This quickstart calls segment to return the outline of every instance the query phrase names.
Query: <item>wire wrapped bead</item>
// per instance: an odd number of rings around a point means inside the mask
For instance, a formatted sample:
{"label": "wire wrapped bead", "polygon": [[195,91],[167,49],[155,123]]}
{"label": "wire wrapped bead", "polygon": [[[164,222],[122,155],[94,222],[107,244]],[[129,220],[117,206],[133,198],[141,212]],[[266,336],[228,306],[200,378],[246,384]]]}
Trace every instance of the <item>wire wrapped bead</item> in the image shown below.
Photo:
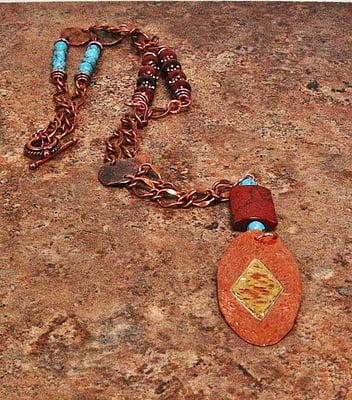
{"label": "wire wrapped bead", "polygon": [[189,83],[186,80],[182,79],[181,79],[170,85],[170,90],[174,93],[175,93],[180,89],[185,89],[191,92],[191,87]]}
{"label": "wire wrapped bead", "polygon": [[134,93],[133,98],[134,99],[138,98],[138,96],[142,96],[142,98],[146,101],[147,105],[151,105],[152,102],[154,98],[154,90],[150,89],[149,87],[143,86],[139,86],[135,89]]}
{"label": "wire wrapped bead", "polygon": [[156,54],[152,52],[145,52],[142,58],[142,65],[148,65],[153,67],[156,69],[160,68],[159,67],[159,60]]}

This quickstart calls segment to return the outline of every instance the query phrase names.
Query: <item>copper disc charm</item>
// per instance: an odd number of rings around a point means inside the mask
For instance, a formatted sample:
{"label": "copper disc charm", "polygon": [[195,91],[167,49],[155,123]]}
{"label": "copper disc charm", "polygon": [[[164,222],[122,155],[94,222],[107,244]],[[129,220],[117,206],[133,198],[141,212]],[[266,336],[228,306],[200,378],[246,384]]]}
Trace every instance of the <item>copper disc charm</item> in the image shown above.
{"label": "copper disc charm", "polygon": [[131,180],[125,176],[134,175],[138,172],[139,166],[137,162],[131,159],[121,159],[112,164],[106,163],[100,168],[98,176],[99,181],[105,186],[122,186],[127,184]]}
{"label": "copper disc charm", "polygon": [[111,31],[102,29],[98,29],[94,31],[95,39],[96,40],[100,42],[103,46],[111,46],[117,44],[123,40],[124,36],[121,32],[117,31]]}
{"label": "copper disc charm", "polygon": [[280,341],[293,327],[300,305],[302,288],[299,269],[292,255],[284,246],[278,237],[274,234],[264,234],[259,231],[248,231],[235,238],[219,264],[217,276],[218,294],[219,307],[226,321],[235,332],[243,339],[252,344],[260,346],[272,345]]}
{"label": "copper disc charm", "polygon": [[91,40],[91,36],[89,31],[84,30],[80,28],[72,27],[71,27],[64,29],[61,33],[61,38],[63,38],[67,40],[72,46],[79,46],[83,45],[87,43]]}

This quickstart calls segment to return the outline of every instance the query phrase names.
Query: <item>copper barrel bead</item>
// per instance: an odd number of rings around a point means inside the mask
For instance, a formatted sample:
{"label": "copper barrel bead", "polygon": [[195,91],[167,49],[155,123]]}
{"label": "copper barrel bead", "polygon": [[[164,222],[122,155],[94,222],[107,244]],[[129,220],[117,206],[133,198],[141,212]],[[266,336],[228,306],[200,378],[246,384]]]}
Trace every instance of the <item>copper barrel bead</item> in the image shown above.
{"label": "copper barrel bead", "polygon": [[262,222],[265,226],[267,230],[273,230],[277,225],[277,218],[271,193],[269,189],[258,185],[254,186],[254,185],[243,186],[237,185],[230,190],[230,204],[232,216],[232,220],[234,228],[241,231],[245,231],[249,223],[254,220]]}
{"label": "copper barrel bead", "polygon": [[[139,95],[139,94],[143,95],[146,100],[147,100],[147,104],[150,105],[152,102],[154,98],[154,90],[150,89],[149,87],[143,86],[139,86],[135,89],[134,93],[135,95]],[[135,97],[134,95],[133,97]]]}
{"label": "copper barrel bead", "polygon": [[142,65],[150,65],[156,68],[157,68],[159,64],[159,60],[156,54],[152,52],[147,52],[143,55],[142,60]]}

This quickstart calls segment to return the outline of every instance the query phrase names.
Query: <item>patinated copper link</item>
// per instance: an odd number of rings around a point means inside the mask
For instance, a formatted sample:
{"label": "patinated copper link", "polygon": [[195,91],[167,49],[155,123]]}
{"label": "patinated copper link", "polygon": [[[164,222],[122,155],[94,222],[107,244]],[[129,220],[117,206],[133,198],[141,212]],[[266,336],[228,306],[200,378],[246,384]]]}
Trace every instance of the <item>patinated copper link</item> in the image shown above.
{"label": "patinated copper link", "polygon": [[48,124],[46,128],[40,129],[32,134],[32,139],[45,138],[49,139],[54,137],[60,139],[73,131],[77,124],[77,114],[79,109],[82,105],[88,84],[84,85],[76,86],[73,96],[70,95],[67,85],[66,74],[60,71],[55,71],[51,77],[56,89],[56,91],[53,96],[55,107],[55,117]]}
{"label": "patinated copper link", "polygon": [[133,176],[127,176],[129,182],[125,185],[132,193],[141,198],[145,198],[149,200],[154,201],[164,208],[187,208],[194,207],[203,208],[218,203],[228,201],[229,197],[229,193],[234,184],[227,180],[220,180],[214,183],[210,189],[195,189],[187,191],[182,190],[178,190],[176,186],[172,183],[164,180],[152,165],[148,163],[144,163],[139,168],[138,172]]}

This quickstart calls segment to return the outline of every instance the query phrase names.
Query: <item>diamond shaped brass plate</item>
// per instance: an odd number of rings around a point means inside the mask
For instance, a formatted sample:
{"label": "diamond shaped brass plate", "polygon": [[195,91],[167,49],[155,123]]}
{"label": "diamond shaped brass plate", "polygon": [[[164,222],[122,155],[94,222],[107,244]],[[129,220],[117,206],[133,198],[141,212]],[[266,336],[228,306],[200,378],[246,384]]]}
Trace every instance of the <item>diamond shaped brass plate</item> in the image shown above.
{"label": "diamond shaped brass plate", "polygon": [[253,259],[242,274],[230,289],[235,297],[254,317],[260,320],[264,319],[272,306],[283,290],[282,285],[261,261],[257,259]]}

